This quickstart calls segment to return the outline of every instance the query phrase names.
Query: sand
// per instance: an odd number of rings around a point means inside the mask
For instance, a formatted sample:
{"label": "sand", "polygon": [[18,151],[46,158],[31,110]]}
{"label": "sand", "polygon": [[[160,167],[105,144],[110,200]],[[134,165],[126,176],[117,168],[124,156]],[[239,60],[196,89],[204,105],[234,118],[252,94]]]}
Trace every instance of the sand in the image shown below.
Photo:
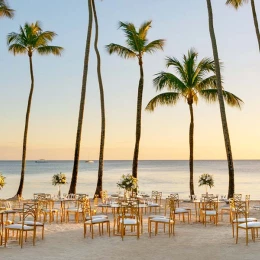
{"label": "sand", "polygon": [[[77,224],[73,222],[59,224],[54,223],[45,225],[45,239],[41,241],[40,232],[37,235],[36,247],[32,245],[32,241],[29,237],[22,250],[15,240],[9,241],[6,248],[0,246],[0,260],[7,260],[24,259],[28,260],[35,259],[131,259],[158,259],[162,260],[167,259],[195,260],[200,259],[223,260],[221,259],[238,260],[255,260],[260,258],[260,237],[256,239],[255,244],[250,237],[248,246],[246,246],[245,237],[245,232],[241,230],[240,233],[238,244],[235,244],[235,240],[232,236],[232,230],[229,222],[228,215],[224,215],[223,221],[219,220],[218,227],[210,223],[205,227],[202,223],[195,222],[195,214],[192,210],[192,220],[190,224],[181,222],[176,217],[175,231],[175,235],[169,238],[167,233],[163,233],[163,230],[159,230],[159,234],[149,238],[147,230],[147,215],[144,216],[144,232],[138,241],[135,236],[126,236],[123,242],[120,237],[111,235],[110,239],[106,234],[99,236],[96,227],[93,241],[88,234],[87,238],[83,238],[83,223]],[[260,219],[260,210],[250,209],[250,216]],[[183,202],[181,206],[189,206],[194,209],[194,205]],[[256,205],[260,205],[260,202],[251,202],[250,206]],[[113,216],[109,214],[111,221],[111,228],[113,223]]]}

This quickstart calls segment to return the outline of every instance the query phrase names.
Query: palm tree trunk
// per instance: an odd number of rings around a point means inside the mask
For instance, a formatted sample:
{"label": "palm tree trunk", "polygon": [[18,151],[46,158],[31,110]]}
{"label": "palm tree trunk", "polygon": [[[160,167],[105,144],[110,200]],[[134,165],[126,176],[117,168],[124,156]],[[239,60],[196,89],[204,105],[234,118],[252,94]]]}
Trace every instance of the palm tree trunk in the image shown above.
{"label": "palm tree trunk", "polygon": [[209,30],[211,39],[214,58],[216,73],[217,83],[218,97],[220,108],[221,119],[225,144],[227,159],[228,163],[229,177],[228,198],[234,197],[233,196],[235,189],[234,174],[234,170],[232,154],[228,128],[225,110],[225,108],[222,90],[221,77],[219,60],[218,53],[217,45],[215,35],[213,23],[213,15],[212,11],[211,0],[206,0],[207,2],[209,21]]}
{"label": "palm tree trunk", "polygon": [[92,0],[92,5],[95,23],[95,37],[94,46],[97,58],[97,71],[99,86],[100,93],[101,113],[101,131],[100,144],[99,159],[99,163],[98,176],[97,185],[95,193],[96,195],[100,196],[100,191],[102,191],[103,178],[103,174],[104,158],[103,160],[104,154],[105,134],[105,113],[104,92],[102,79],[101,70],[101,59],[100,54],[98,48],[98,40],[99,32],[97,15],[95,5],[95,0]]}
{"label": "palm tree trunk", "polygon": [[79,112],[78,123],[76,138],[75,151],[74,158],[74,162],[71,181],[69,192],[75,194],[76,192],[77,177],[78,173],[79,158],[80,150],[81,138],[83,119],[84,114],[85,98],[87,81],[88,69],[88,63],[89,59],[90,47],[92,28],[92,19],[93,21],[92,12],[92,0],[88,0],[89,19],[88,28],[87,38],[86,43],[85,54],[83,72],[82,85],[81,96]]}
{"label": "palm tree trunk", "polygon": [[259,52],[260,50],[260,34],[258,24],[257,16],[255,6],[254,0],[251,0],[251,5],[253,17],[255,28],[257,38],[259,47]]}
{"label": "palm tree trunk", "polygon": [[31,87],[28,100],[26,116],[24,132],[23,143],[22,163],[21,174],[20,178],[20,182],[18,190],[16,194],[17,197],[22,197],[23,188],[25,171],[26,163],[26,159],[27,141],[27,137],[28,131],[29,121],[31,106],[32,98],[34,87],[34,80],[33,69],[32,58],[32,54],[29,54],[30,71],[31,81]]}
{"label": "palm tree trunk", "polygon": [[190,101],[189,103],[190,117],[191,121],[190,119],[189,137],[189,141],[190,155],[189,163],[190,171],[190,196],[193,195],[194,195],[194,189],[193,172],[193,158],[194,148],[193,150],[194,144],[194,119],[192,103]]}
{"label": "palm tree trunk", "polygon": [[141,122],[142,104],[143,87],[144,81],[144,77],[143,68],[142,57],[139,57],[140,75],[139,85],[138,88],[137,107],[136,126],[136,139],[134,152],[132,169],[132,173],[133,177],[137,178],[138,162],[139,150],[139,146],[141,134]]}

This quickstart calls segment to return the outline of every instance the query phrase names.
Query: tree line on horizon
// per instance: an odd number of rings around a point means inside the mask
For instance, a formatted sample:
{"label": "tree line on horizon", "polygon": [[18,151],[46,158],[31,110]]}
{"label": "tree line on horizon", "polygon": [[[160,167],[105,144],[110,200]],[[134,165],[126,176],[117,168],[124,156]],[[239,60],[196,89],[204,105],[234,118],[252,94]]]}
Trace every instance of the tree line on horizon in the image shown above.
{"label": "tree line on horizon", "polygon": [[[159,72],[153,80],[153,84],[157,91],[168,90],[159,94],[149,101],[145,109],[152,112],[159,105],[175,105],[180,99],[184,99],[188,103],[190,114],[189,141],[190,158],[189,156],[190,180],[190,195],[194,195],[193,168],[193,148],[194,126],[193,103],[197,104],[199,97],[210,103],[218,101],[219,103],[222,126],[227,158],[229,175],[228,198],[232,197],[235,191],[234,172],[233,160],[224,101],[231,106],[240,108],[243,101],[232,93],[224,90],[221,77],[221,68],[214,29],[213,14],[211,0],[206,0],[208,12],[208,17],[209,31],[212,45],[213,59],[205,57],[198,62],[198,54],[195,49],[191,48],[181,61],[173,57],[166,57],[166,67],[173,67],[177,73]],[[98,18],[95,5],[95,0],[88,0],[88,17],[89,17],[85,50],[81,93],[73,167],[69,193],[76,193],[79,160],[81,139],[88,72],[88,65],[92,33],[93,17],[94,16],[95,29],[94,48],[97,60],[97,75],[99,86],[101,106],[101,127],[99,161],[97,184],[95,194],[99,196],[103,186],[103,168],[105,137],[105,111],[104,90],[101,71],[101,59],[98,47],[98,41],[99,31]],[[40,22],[37,22],[20,26],[18,33],[13,32],[8,34],[7,39],[9,51],[14,54],[27,54],[29,58],[30,69],[31,85],[27,106],[23,142],[22,162],[20,182],[16,195],[18,197],[22,197],[26,163],[27,137],[32,98],[34,87],[34,79],[32,57],[34,52],[43,55],[47,55],[52,54],[58,56],[62,55],[63,47],[49,45],[56,35],[54,31],[43,31]],[[140,71],[137,97],[136,132],[136,136],[132,168],[132,175],[137,178],[138,166],[139,147],[141,135],[142,99],[144,82],[143,59],[143,55],[147,53],[152,54],[158,50],[163,50],[165,39],[159,39],[148,43],[147,34],[151,27],[152,21],[145,21],[137,30],[134,24],[127,22],[119,22],[119,28],[123,30],[126,40],[126,47],[115,43],[108,44],[106,48],[109,54],[117,53],[120,57],[127,59],[137,59]],[[14,18],[15,10],[11,9],[5,0],[0,0],[0,17]],[[255,29],[260,52],[260,36],[254,0],[250,0]],[[226,5],[230,5],[237,9],[249,1],[247,0],[226,0]]]}

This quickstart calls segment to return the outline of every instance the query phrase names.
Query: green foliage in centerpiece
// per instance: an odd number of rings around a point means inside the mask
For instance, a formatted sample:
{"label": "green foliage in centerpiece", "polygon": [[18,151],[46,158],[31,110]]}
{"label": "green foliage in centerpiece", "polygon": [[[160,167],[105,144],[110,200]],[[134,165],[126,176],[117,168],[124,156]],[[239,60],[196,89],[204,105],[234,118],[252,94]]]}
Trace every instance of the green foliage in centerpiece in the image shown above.
{"label": "green foliage in centerpiece", "polygon": [[134,190],[138,188],[138,186],[137,182],[138,182],[137,178],[134,177],[130,174],[125,175],[123,174],[120,180],[117,184],[118,187],[129,191],[132,190]]}
{"label": "green foliage in centerpiece", "polygon": [[6,183],[5,182],[5,178],[0,172],[0,190],[3,188]]}
{"label": "green foliage in centerpiece", "polygon": [[198,180],[199,186],[203,186],[203,185],[207,186],[211,187],[210,188],[214,186],[214,183],[213,176],[209,174],[205,173],[206,174],[202,174],[199,178],[199,182]]}
{"label": "green foliage in centerpiece", "polygon": [[62,185],[67,184],[66,180],[66,176],[65,174],[60,172],[59,174],[54,174],[52,178],[52,185],[56,186],[57,185]]}

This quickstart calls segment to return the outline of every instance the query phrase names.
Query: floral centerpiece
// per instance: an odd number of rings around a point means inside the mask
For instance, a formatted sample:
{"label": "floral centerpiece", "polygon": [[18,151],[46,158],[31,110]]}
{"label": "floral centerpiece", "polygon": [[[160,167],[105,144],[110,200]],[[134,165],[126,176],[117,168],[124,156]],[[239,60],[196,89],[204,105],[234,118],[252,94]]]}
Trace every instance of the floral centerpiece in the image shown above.
{"label": "floral centerpiece", "polygon": [[207,191],[207,186],[211,187],[210,188],[214,186],[214,183],[213,176],[209,174],[206,173],[202,174],[199,178],[199,182],[198,180],[199,186],[206,186],[206,193]]}
{"label": "floral centerpiece", "polygon": [[130,174],[125,175],[123,174],[119,182],[117,182],[117,186],[120,188],[125,189],[127,191],[136,190],[138,187],[137,181],[138,182],[137,178],[134,177]]}
{"label": "floral centerpiece", "polygon": [[3,188],[6,183],[5,182],[5,178],[0,172],[0,190]]}
{"label": "floral centerpiece", "polygon": [[56,186],[57,184],[58,186],[58,197],[60,200],[61,196],[61,191],[60,186],[63,185],[67,184],[66,180],[66,176],[65,174],[60,172],[59,174],[54,174],[52,178],[52,185]]}

